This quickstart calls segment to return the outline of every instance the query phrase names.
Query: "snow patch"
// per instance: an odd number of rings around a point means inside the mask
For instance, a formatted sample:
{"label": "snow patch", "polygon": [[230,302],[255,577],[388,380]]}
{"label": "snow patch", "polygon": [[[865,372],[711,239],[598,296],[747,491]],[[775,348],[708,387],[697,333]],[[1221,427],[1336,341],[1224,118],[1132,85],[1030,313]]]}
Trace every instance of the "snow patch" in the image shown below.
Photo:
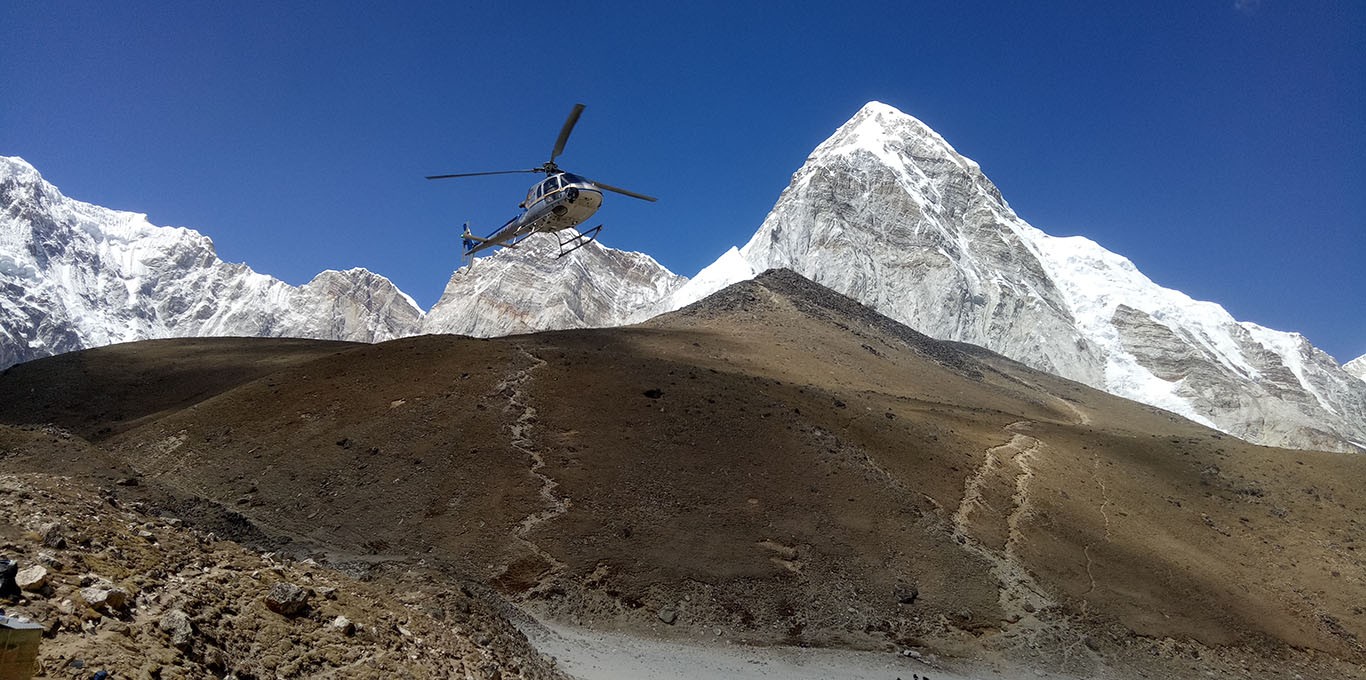
{"label": "snow patch", "polygon": [[719,258],[658,303],[656,307],[656,313],[662,313],[676,310],[698,301],[732,284],[754,278],[758,274],[736,247],[732,247]]}
{"label": "snow patch", "polygon": [[1362,356],[1350,361],[1343,365],[1344,370],[1349,374],[1366,382],[1366,355]]}
{"label": "snow patch", "polygon": [[1284,366],[1292,372],[1302,387],[1314,397],[1324,409],[1334,414],[1339,413],[1329,400],[1321,393],[1309,379],[1307,375],[1302,348],[1308,343],[1301,334],[1272,330],[1250,322],[1242,322],[1242,327],[1246,329],[1257,342],[1280,357]]}

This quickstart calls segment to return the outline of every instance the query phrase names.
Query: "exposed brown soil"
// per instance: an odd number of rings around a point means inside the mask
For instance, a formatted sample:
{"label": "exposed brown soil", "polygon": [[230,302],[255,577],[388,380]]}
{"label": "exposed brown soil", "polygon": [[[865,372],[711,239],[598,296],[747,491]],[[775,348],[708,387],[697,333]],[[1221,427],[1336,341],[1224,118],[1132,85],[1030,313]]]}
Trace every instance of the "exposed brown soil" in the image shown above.
{"label": "exposed brown soil", "polygon": [[[100,453],[64,430],[0,427],[0,447],[8,469],[71,461],[75,476],[32,471],[0,475],[0,552],[26,569],[41,568],[46,577],[19,601],[2,604],[8,613],[40,622],[46,629],[40,651],[39,677],[84,678],[103,670],[115,678],[296,677],[416,678],[491,677],[553,679],[562,677],[503,616],[501,601],[478,594],[480,587],[417,565],[386,571],[370,584],[324,566],[251,550],[166,514],[167,497],[153,489],[124,486],[131,478],[106,476],[104,466],[82,470],[81,457],[100,459]],[[276,584],[290,584],[308,595],[298,612],[272,612],[268,595]],[[94,601],[85,588],[104,586],[126,594],[123,603]]]}
{"label": "exposed brown soil", "polygon": [[[86,439],[82,464],[141,479],[118,493],[157,492],[159,508],[246,544],[317,560],[383,585],[421,559],[436,580],[469,576],[545,617],[626,632],[747,642],[919,651],[950,663],[1120,677],[1300,673],[1305,677],[1355,677],[1366,663],[1362,541],[1366,459],[1252,446],[1160,411],[1037,372],[978,348],[931,340],[790,273],[775,272],[642,326],[481,340],[432,335],[375,345],[239,340],[160,341],[95,350],[19,365],[0,378],[0,422],[54,424]],[[0,466],[11,471],[30,453],[14,445]]]}

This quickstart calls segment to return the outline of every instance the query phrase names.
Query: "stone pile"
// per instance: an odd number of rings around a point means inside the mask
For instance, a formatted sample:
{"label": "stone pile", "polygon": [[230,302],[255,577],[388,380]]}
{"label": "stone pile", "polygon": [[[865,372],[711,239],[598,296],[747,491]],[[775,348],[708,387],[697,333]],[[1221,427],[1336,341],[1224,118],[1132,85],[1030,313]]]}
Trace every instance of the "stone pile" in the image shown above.
{"label": "stone pile", "polygon": [[[39,672],[48,676],[141,678],[164,677],[288,677],[325,675],[344,667],[348,677],[451,677],[551,679],[563,678],[494,608],[460,585],[420,576],[403,583],[375,579],[365,584],[316,563],[257,553],[131,503],[127,507],[108,489],[103,497],[77,480],[43,475],[0,475],[0,524],[18,528],[19,540],[0,541],[0,604],[7,614],[42,625]],[[430,592],[410,591],[424,583]]]}

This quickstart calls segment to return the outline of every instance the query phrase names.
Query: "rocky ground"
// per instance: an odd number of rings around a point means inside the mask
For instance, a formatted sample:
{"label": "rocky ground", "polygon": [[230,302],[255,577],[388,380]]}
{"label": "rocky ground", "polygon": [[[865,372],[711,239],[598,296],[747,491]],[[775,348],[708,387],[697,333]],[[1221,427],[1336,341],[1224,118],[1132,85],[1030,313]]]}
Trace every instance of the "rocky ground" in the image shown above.
{"label": "rocky ground", "polygon": [[[40,677],[85,678],[107,670],[112,678],[275,678],[279,677],[416,678],[507,678],[550,679],[563,678],[473,585],[449,578],[431,579],[421,567],[399,568],[366,582],[309,560],[295,561],[270,553],[260,553],[191,526],[144,501],[128,501],[116,482],[102,487],[85,478],[36,473],[0,475],[0,556],[17,563],[18,597],[0,604],[8,615],[30,619],[45,627],[39,661]],[[51,430],[24,434],[60,442],[67,433]]]}

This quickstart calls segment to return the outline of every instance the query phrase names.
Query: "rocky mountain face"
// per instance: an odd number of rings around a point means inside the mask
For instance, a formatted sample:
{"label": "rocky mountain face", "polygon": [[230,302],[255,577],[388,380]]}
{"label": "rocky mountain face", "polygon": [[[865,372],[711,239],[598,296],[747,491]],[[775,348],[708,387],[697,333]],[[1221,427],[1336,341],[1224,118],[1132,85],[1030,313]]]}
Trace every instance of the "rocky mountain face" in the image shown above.
{"label": "rocky mountain face", "polygon": [[425,319],[423,331],[489,337],[548,330],[618,326],[646,319],[658,301],[687,280],[674,274],[645,254],[615,250],[593,242],[559,259],[556,235],[538,234],[522,242],[516,250],[503,250],[494,256],[478,259],[472,267],[463,267],[452,274],[444,293]]}
{"label": "rocky mountain face", "polygon": [[423,311],[387,279],[363,269],[323,272],[307,284],[295,287],[239,264],[227,263],[217,258],[211,239],[191,229],[152,226],[142,214],[112,210],[67,198],[22,159],[0,157],[0,367],[77,349],[151,338],[237,335],[313,338],[376,342],[419,332]]}
{"label": "rocky mountain face", "polygon": [[889,106],[871,102],[812,153],[752,239],[743,248],[733,249],[659,304],[658,312],[676,309],[733,282],[772,268],[789,268],[934,337],[978,344],[1037,368],[1177,413],[1257,443],[1343,451],[1366,448],[1366,386],[1301,336],[1237,321],[1217,304],[1198,301],[1154,283],[1126,259],[1083,237],[1055,238],[1031,226],[1015,214],[976,163],[958,154],[943,138],[921,122]]}
{"label": "rocky mountain face", "polygon": [[1353,375],[1366,381],[1366,355],[1364,355],[1346,363],[1343,367],[1348,373]]}

